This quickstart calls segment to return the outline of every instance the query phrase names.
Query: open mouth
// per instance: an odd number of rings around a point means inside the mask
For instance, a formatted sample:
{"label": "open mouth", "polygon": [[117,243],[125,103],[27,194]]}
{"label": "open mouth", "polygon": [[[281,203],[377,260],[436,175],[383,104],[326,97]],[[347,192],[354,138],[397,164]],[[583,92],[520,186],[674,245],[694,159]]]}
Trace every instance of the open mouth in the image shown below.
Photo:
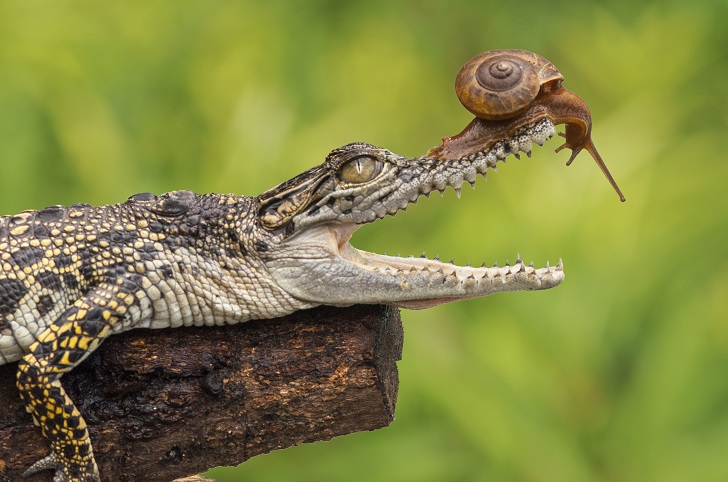
{"label": "open mouth", "polygon": [[[440,285],[444,290],[434,290],[435,296],[398,301],[395,305],[410,309],[421,309],[448,302],[457,301],[483,295],[484,288],[502,286],[496,291],[511,291],[527,289],[544,289],[557,285],[564,279],[563,264],[560,259],[555,267],[548,264],[541,268],[534,268],[533,263],[526,265],[519,256],[513,264],[475,267],[471,265],[459,266],[451,262],[443,262],[437,257],[430,259],[423,255],[419,257],[411,256],[405,257],[383,255],[360,250],[350,244],[351,235],[362,225],[352,223],[328,224],[332,243],[337,255],[362,270],[382,276],[397,278],[402,286],[421,286],[423,282],[432,287]],[[498,142],[484,151],[475,152],[466,158],[473,169],[464,169],[461,177],[440,179],[420,185],[418,195],[406,204],[413,203],[421,196],[427,196],[433,191],[443,192],[447,187],[452,187],[458,194],[464,182],[474,184],[477,173],[485,176],[487,169],[496,169],[497,162],[504,161],[510,153],[517,157],[521,151],[530,157],[533,144],[541,145],[556,134],[554,125],[546,118],[518,130],[512,137]],[[378,218],[396,214],[397,211],[377,214]]]}

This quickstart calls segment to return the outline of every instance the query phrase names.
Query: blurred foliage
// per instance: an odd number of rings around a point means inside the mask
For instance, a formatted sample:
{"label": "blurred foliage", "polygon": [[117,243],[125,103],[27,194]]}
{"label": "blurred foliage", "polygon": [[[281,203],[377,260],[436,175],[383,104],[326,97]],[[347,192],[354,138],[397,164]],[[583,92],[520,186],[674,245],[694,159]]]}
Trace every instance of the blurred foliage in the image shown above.
{"label": "blurred foliage", "polygon": [[518,252],[539,264],[564,257],[567,281],[554,291],[504,295],[404,314],[406,338],[396,423],[382,431],[362,433],[258,457],[237,468],[220,468],[209,473],[220,480],[565,481],[728,481],[728,231],[728,164],[722,151],[728,123],[728,8],[724,2],[509,2],[471,1],[261,2],[227,1],[123,2],[0,0],[0,205],[4,214],[63,202],[115,203],[136,192],[186,189],[256,194],[320,162],[330,149],[357,139],[378,144],[404,155],[418,155],[470,121],[452,93],[452,82],[461,65],[478,52],[495,48],[526,48],[550,58],[566,77],[566,85],[589,101],[595,121],[594,140],[628,199],[623,205],[585,153],[567,170],[565,153],[553,154],[558,140],[534,151],[534,160],[512,161],[458,201],[451,190],[441,199],[423,200],[403,214],[360,230],[353,243],[367,250],[451,256],[459,263],[514,260]]}

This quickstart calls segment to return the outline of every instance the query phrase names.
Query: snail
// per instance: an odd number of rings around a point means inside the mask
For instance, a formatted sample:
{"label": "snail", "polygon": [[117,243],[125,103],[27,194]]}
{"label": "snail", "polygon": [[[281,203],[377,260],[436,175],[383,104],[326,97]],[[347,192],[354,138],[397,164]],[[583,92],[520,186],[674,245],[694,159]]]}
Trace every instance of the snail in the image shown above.
{"label": "snail", "polygon": [[443,138],[443,144],[429,150],[426,156],[438,159],[448,159],[467,156],[486,149],[499,140],[507,139],[520,127],[547,118],[554,124],[566,124],[565,133],[560,133],[565,139],[565,143],[557,148],[556,153],[567,147],[573,151],[566,165],[571,164],[578,153],[585,150],[592,156],[623,202],[625,199],[598,152],[591,138],[591,115],[587,104],[577,95],[562,86],[563,77],[553,64],[540,55],[524,50],[494,50],[479,54],[463,66],[456,78],[455,89],[460,102],[477,117],[458,135]]}

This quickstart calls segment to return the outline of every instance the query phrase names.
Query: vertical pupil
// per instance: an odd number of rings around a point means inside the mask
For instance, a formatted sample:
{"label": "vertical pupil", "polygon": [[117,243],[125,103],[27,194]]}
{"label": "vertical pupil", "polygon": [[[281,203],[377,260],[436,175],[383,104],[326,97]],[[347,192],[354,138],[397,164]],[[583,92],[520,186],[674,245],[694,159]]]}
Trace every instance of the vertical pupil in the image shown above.
{"label": "vertical pupil", "polygon": [[381,163],[372,157],[366,156],[361,156],[361,157],[349,160],[341,169],[341,178],[346,181],[351,182],[365,182],[370,180],[376,176],[381,170]]}

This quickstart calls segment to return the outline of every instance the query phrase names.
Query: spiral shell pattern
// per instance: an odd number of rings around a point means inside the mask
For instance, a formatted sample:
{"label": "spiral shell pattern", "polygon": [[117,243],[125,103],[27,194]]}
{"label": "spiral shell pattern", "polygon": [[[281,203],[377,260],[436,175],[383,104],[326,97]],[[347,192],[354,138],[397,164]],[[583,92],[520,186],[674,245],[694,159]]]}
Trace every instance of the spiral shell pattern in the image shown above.
{"label": "spiral shell pattern", "polygon": [[514,117],[524,112],[536,97],[543,83],[554,79],[554,72],[560,77],[553,65],[542,57],[527,51],[517,50],[495,50],[479,54],[462,67],[456,79],[456,92],[463,106],[479,118],[491,120],[500,120]]}

